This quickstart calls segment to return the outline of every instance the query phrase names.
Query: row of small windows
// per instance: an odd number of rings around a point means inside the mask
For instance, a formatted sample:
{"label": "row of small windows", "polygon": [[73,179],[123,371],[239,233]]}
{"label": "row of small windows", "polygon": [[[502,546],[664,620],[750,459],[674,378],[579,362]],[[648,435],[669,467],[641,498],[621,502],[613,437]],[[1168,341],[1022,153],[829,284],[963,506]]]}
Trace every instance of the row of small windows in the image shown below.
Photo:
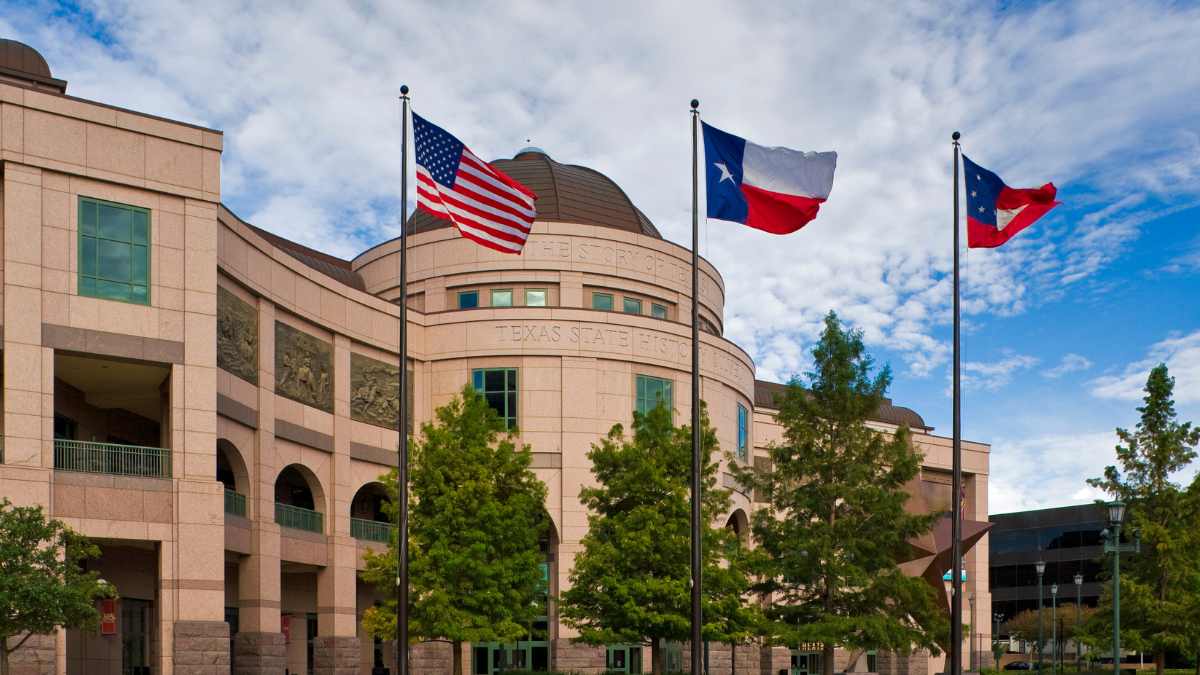
{"label": "row of small windows", "polygon": [[[615,294],[606,292],[592,292],[592,309],[606,311],[615,311]],[[644,314],[644,303],[642,299],[628,296],[622,296],[621,312],[632,314]],[[655,318],[668,319],[669,308],[665,305],[651,302],[650,307],[650,315]]]}
{"label": "row of small windows", "polygon": [[[514,307],[514,289],[508,289],[490,289],[490,307]],[[547,307],[547,288],[528,288],[524,290],[524,301],[523,306],[538,307]],[[480,307],[480,290],[458,291],[458,309],[471,309]]]}

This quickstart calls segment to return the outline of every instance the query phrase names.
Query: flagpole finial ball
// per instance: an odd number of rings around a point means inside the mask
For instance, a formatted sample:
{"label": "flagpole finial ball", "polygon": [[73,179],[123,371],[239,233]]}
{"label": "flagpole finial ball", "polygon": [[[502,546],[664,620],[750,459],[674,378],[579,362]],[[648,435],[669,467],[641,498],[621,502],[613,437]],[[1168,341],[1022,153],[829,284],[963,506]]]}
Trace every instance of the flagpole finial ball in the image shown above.
{"label": "flagpole finial ball", "polygon": [[409,89],[407,85],[401,85],[400,90],[400,91],[402,95],[406,95],[409,93]]}
{"label": "flagpole finial ball", "polygon": [[961,136],[960,132],[956,131],[952,133],[952,140],[954,141],[958,141],[961,137]]}
{"label": "flagpole finial ball", "polygon": [[692,99],[690,103],[691,103],[691,108],[694,110],[698,108],[699,104],[699,100],[697,99]]}

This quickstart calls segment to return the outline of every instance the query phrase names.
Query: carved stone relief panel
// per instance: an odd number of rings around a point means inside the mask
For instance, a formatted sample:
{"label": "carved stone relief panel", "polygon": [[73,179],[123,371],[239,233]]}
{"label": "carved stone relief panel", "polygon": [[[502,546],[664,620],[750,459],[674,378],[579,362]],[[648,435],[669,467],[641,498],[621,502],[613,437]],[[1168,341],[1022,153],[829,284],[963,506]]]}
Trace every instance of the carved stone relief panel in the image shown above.
{"label": "carved stone relief panel", "polygon": [[253,384],[258,384],[258,353],[259,341],[257,312],[254,307],[223,287],[218,286],[217,299],[217,362],[219,367]]}
{"label": "carved stone relief panel", "polygon": [[312,336],[277,320],[275,327],[275,353],[276,393],[300,402],[333,413],[333,369],[331,344]]}
{"label": "carved stone relief panel", "polygon": [[350,406],[352,419],[391,429],[397,429],[399,417],[399,396],[398,367],[357,353],[351,352],[351,375]]}

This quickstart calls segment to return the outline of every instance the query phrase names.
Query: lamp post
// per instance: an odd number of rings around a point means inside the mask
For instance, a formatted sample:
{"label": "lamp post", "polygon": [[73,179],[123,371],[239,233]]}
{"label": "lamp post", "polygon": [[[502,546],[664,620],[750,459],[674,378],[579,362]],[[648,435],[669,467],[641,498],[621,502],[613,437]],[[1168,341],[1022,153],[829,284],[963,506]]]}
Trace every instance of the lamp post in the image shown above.
{"label": "lamp post", "polygon": [[1043,662],[1044,629],[1043,620],[1043,579],[1046,563],[1043,561],[1038,561],[1035,566],[1038,579],[1038,641],[1037,645],[1038,655],[1038,668],[1039,674],[1042,670]]}
{"label": "lamp post", "polygon": [[1080,573],[1076,573],[1073,578],[1076,590],[1075,625],[1072,632],[1075,639],[1076,659],[1077,672],[1081,672],[1081,651],[1079,637],[1078,638],[1081,622],[1081,588],[1083,581],[1083,575]]}
{"label": "lamp post", "polygon": [[1101,533],[1105,540],[1104,545],[1104,552],[1113,554],[1113,675],[1120,675],[1120,568],[1119,557],[1121,552],[1140,552],[1140,537],[1135,534],[1135,540],[1129,544],[1121,544],[1120,539],[1120,531],[1125,514],[1126,506],[1122,501],[1117,500],[1107,504],[1109,528]]}
{"label": "lamp post", "polygon": [[993,614],[994,628],[992,636],[993,638],[993,647],[994,665],[996,670],[1000,670],[1000,656],[1001,654],[999,642],[999,627],[1004,618],[1002,613],[997,612]]}
{"label": "lamp post", "polygon": [[975,608],[975,600],[973,592],[968,592],[967,596],[969,605],[970,623],[971,629],[969,637],[969,670],[973,672],[977,670],[976,657],[976,644],[975,635],[979,632],[976,625]]}
{"label": "lamp post", "polygon": [[1058,662],[1057,623],[1056,611],[1057,603],[1058,584],[1054,583],[1051,587],[1052,605],[1052,671],[1057,674]]}

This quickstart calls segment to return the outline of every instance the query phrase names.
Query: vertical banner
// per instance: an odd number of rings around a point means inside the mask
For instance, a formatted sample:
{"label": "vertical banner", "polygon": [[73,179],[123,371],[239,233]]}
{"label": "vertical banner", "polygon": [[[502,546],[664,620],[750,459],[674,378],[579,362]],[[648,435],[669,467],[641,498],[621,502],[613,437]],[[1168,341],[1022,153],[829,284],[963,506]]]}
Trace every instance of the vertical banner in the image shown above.
{"label": "vertical banner", "polygon": [[283,614],[281,616],[281,631],[285,639],[285,644],[291,644],[291,615]]}
{"label": "vertical banner", "polygon": [[100,601],[100,634],[106,636],[112,636],[117,634],[116,600],[113,598],[105,598]]}

